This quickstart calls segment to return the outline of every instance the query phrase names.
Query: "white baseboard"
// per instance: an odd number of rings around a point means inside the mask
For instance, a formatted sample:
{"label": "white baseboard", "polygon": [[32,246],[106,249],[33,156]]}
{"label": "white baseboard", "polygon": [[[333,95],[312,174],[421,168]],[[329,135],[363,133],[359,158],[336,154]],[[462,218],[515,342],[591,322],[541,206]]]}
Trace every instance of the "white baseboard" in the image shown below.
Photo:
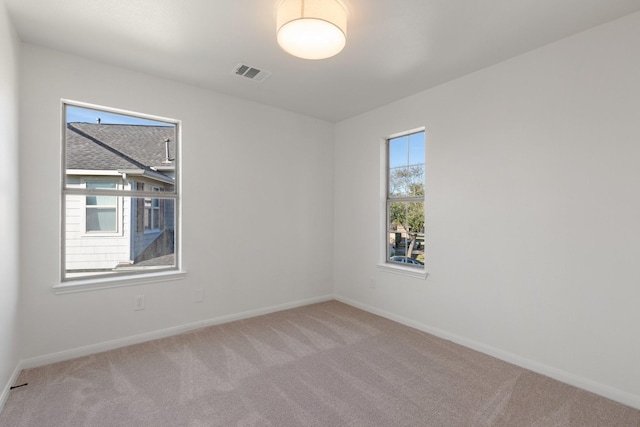
{"label": "white baseboard", "polygon": [[531,371],[550,377],[559,381],[593,393],[640,410],[640,396],[629,393],[559,369],[480,343],[412,320],[335,294],[334,299],[341,302],[399,323],[480,352]]}
{"label": "white baseboard", "polygon": [[23,367],[21,362],[19,362],[9,379],[6,385],[4,386],[0,395],[0,413],[1,413],[9,397],[10,392],[12,387],[16,382],[21,371],[22,371]]}
{"label": "white baseboard", "polygon": [[114,340],[94,344],[32,358],[22,360],[20,364],[21,369],[27,369],[67,360],[131,345],[171,336],[205,327],[253,317],[298,307],[332,300],[334,295],[326,295],[324,296],[301,300],[243,312],[231,315],[223,316],[164,329]]}

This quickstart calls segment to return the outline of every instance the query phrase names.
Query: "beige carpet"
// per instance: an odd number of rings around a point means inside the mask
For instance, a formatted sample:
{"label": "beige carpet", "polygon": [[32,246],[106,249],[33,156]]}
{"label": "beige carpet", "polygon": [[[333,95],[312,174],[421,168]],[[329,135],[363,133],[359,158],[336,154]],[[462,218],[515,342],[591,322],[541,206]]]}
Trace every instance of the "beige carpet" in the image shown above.
{"label": "beige carpet", "polygon": [[333,301],[198,330],[177,336],[24,371],[17,382],[29,385],[13,390],[0,417],[0,426],[412,426],[640,426],[640,411],[619,404],[454,344],[337,302]]}

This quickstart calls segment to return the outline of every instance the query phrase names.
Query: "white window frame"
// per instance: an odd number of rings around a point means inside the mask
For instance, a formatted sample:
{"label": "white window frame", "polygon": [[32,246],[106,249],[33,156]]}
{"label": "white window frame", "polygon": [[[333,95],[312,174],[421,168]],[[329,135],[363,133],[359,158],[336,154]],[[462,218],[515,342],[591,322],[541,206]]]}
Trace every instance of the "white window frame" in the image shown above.
{"label": "white window frame", "polygon": [[[388,261],[388,248],[389,244],[388,221],[388,205],[389,179],[389,152],[388,145],[390,140],[410,135],[421,132],[425,132],[425,190],[426,188],[426,153],[427,149],[426,134],[426,127],[421,127],[402,132],[393,134],[381,139],[380,144],[380,202],[379,206],[380,218],[380,229],[381,243],[379,253],[379,261],[377,266],[379,270],[410,277],[421,279],[426,279],[429,274],[427,270],[427,260],[425,257],[425,266],[410,266],[399,263]],[[425,213],[425,246],[426,244],[426,214],[427,207],[426,194],[426,190],[423,198]]]}
{"label": "white window frame", "polygon": [[[183,279],[186,275],[186,271],[182,269],[182,262],[181,251],[182,245],[181,196],[182,192],[181,167],[181,121],[173,119],[66,99],[61,99],[61,180],[60,257],[60,281],[52,287],[55,294],[61,294],[116,287]],[[169,192],[163,192],[160,198],[173,200],[175,213],[174,236],[174,265],[163,269],[158,269],[147,272],[141,271],[131,271],[115,274],[88,276],[78,279],[65,277],[66,263],[66,251],[65,247],[66,239],[66,198],[70,195],[79,195],[85,197],[89,194],[114,196],[113,190],[87,190],[83,179],[82,188],[67,187],[66,154],[66,106],[85,108],[111,113],[173,124],[176,130],[175,177],[175,193]],[[121,200],[125,197],[153,197],[158,198],[158,192],[125,190],[118,183],[118,190],[122,192],[116,195],[118,206],[117,215],[120,224],[122,212]],[[104,233],[86,233],[86,197],[83,203],[82,216],[84,235],[98,236]],[[123,232],[122,225],[118,225],[118,234]],[[95,181],[100,180],[91,178],[85,181]],[[108,233],[111,237],[116,233]],[[110,177],[112,182],[114,177]]]}

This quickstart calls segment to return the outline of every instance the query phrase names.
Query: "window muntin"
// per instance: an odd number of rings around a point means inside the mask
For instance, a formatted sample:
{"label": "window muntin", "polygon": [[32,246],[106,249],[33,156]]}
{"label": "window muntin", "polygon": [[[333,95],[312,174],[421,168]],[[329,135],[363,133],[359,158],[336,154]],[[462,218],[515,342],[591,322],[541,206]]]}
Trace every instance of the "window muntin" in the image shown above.
{"label": "window muntin", "polygon": [[62,236],[62,281],[113,279],[143,273],[155,273],[178,268],[178,184],[179,122],[77,103],[63,101]]}
{"label": "window muntin", "polygon": [[424,251],[425,221],[425,131],[421,131],[390,138],[386,142],[387,163],[386,196],[386,263],[418,268],[424,268],[425,255]]}

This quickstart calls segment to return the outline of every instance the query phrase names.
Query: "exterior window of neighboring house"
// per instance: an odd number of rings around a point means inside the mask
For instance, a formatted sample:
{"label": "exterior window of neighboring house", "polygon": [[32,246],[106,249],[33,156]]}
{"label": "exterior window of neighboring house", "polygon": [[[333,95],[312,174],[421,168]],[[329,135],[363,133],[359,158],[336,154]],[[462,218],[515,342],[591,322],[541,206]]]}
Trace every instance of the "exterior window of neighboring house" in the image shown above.
{"label": "exterior window of neighboring house", "polygon": [[120,280],[143,280],[163,274],[171,275],[179,272],[179,179],[180,125],[178,121],[63,100],[64,125],[62,142],[63,154],[61,283],[58,287],[88,286],[97,283],[116,283]]}
{"label": "exterior window of neighboring house", "polygon": [[424,270],[425,254],[425,131],[421,130],[386,139],[386,231],[385,235],[386,259],[387,264]]}
{"label": "exterior window of neighboring house", "polygon": [[158,228],[159,220],[159,213],[160,211],[159,206],[160,200],[153,198],[145,198],[145,230],[154,230]]}
{"label": "exterior window of neighboring house", "polygon": [[[93,195],[86,196],[85,211],[85,229],[86,233],[98,232],[105,233],[114,233],[118,232],[118,225],[117,216],[118,212],[117,197],[113,196],[104,196]],[[116,189],[118,184],[114,181],[86,181],[84,186],[88,189]]]}
{"label": "exterior window of neighboring house", "polygon": [[[161,200],[157,198],[144,198],[144,206],[145,210],[144,217],[144,230],[155,230],[159,229],[160,225],[160,219],[161,211],[160,206]],[[160,191],[159,187],[151,187],[151,191],[155,192]]]}

